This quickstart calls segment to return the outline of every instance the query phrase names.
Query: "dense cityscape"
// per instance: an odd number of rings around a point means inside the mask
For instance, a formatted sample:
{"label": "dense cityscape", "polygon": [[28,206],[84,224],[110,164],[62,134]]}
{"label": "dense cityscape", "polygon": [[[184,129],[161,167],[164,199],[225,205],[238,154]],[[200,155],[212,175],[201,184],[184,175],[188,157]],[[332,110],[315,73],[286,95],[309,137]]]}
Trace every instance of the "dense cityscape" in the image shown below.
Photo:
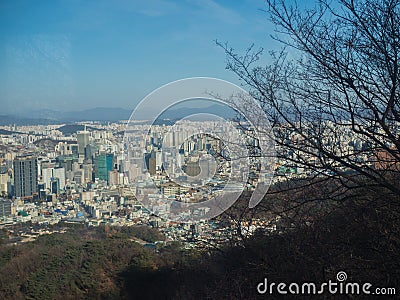
{"label": "dense cityscape", "polygon": [[[87,226],[97,226],[107,224],[115,226],[127,226],[144,225],[157,228],[167,237],[166,241],[178,240],[187,243],[187,247],[194,247],[196,240],[222,240],[228,228],[221,227],[216,220],[210,221],[203,220],[196,224],[189,224],[169,221],[160,217],[166,207],[161,205],[157,206],[155,214],[136,200],[136,189],[145,187],[154,181],[161,193],[152,196],[188,202],[202,202],[225,187],[226,179],[230,174],[230,162],[221,155],[216,161],[202,158],[222,153],[220,142],[211,136],[201,135],[190,138],[192,129],[208,122],[187,122],[185,131],[172,134],[170,142],[175,150],[181,143],[182,149],[176,149],[170,165],[163,161],[161,155],[172,155],[167,151],[161,152],[161,136],[168,126],[154,126],[151,140],[146,142],[141,135],[136,135],[134,143],[130,141],[132,158],[128,161],[124,149],[123,133],[126,127],[126,121],[112,123],[86,122],[70,125],[2,126],[3,132],[1,136],[1,161],[0,192],[3,197],[1,201],[1,228],[27,222],[40,225],[55,224],[60,222],[73,223],[81,223]],[[274,229],[273,220],[259,220],[247,225],[248,235],[259,227]],[[178,184],[186,176],[200,176],[192,183],[199,188],[192,188]],[[247,181],[244,177],[247,186],[231,187],[239,190],[255,188],[255,179]],[[144,125],[133,125],[133,131],[141,129]],[[165,169],[173,168],[172,172],[169,179]],[[152,177],[141,176],[144,169]],[[137,179],[135,183],[130,183],[129,177]],[[178,160],[182,169],[176,169]]]}
{"label": "dense cityscape", "polygon": [[[225,240],[231,226],[222,225],[215,219],[209,220],[200,216],[197,224],[170,221],[165,216],[170,210],[170,202],[177,200],[181,203],[201,203],[224,191],[231,173],[231,160],[224,149],[224,143],[212,136],[204,134],[194,134],[199,128],[212,126],[217,134],[223,132],[225,125],[212,121],[187,121],[178,130],[171,132],[171,125],[154,125],[147,138],[139,134],[146,125],[135,123],[129,125],[130,134],[125,136],[128,141],[128,151],[124,145],[124,134],[128,121],[110,123],[86,122],[70,125],[3,126],[0,138],[1,147],[0,192],[1,196],[0,226],[5,227],[28,222],[41,225],[56,224],[60,222],[85,224],[85,226],[97,226],[107,224],[114,226],[129,226],[142,225],[157,228],[167,237],[166,241],[178,240],[186,243],[186,247],[194,247],[199,240]],[[266,179],[256,175],[258,170],[268,167],[255,164],[238,166],[242,177],[239,182],[229,183],[229,190],[252,191],[257,184]],[[300,178],[310,176],[309,170],[291,165],[288,160],[279,159],[272,168],[276,171],[272,183],[293,178]],[[334,142],[331,138],[324,140],[327,146],[353,153],[364,147],[362,140],[347,132]],[[279,219],[256,219],[249,224],[246,220],[242,225],[247,235],[259,228],[270,231],[276,229],[276,223]],[[153,207],[145,206],[136,199],[142,191],[154,185],[159,192],[147,195],[155,201]],[[373,155],[358,156],[360,166],[364,165],[373,166],[377,153]],[[195,213],[205,216],[208,208],[199,207]],[[286,139],[297,142],[296,134],[288,134]],[[255,146],[255,139],[250,139],[250,145]],[[328,124],[328,128],[334,129],[333,124]],[[187,178],[192,179],[187,185]]]}
{"label": "dense cityscape", "polygon": [[44,0],[40,1],[0,1],[0,299],[66,300],[71,299],[224,299],[292,298],[357,299],[373,295],[397,299],[400,282],[400,0],[343,0],[331,1],[255,0],[233,1],[212,0],[84,1]]}

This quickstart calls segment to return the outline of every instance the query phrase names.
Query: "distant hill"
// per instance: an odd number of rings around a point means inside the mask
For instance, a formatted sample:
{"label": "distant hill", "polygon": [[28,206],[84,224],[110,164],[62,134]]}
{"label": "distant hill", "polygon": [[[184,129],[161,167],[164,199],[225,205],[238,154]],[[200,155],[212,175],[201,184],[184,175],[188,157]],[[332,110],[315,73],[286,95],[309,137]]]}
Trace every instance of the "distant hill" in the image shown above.
{"label": "distant hill", "polygon": [[45,109],[41,110],[27,112],[20,115],[26,118],[44,119],[49,120],[53,120],[53,122],[60,122],[64,123],[84,121],[117,121],[127,119],[129,119],[131,112],[132,111],[120,108],[115,108],[97,107],[89,109],[69,111],[65,112],[54,110]]}
{"label": "distant hill", "polygon": [[34,125],[63,124],[84,121],[90,121],[111,122],[129,119],[131,112],[130,110],[119,108],[106,108],[96,108],[79,111],[74,111],[64,112],[46,109],[34,111],[30,111],[18,114],[6,114],[0,115],[0,125],[5,125],[16,124],[17,126]]}
{"label": "distant hill", "polygon": [[[66,136],[73,135],[71,134],[78,132],[76,131],[81,131],[85,129],[85,127],[84,125],[72,124],[67,124],[69,125],[64,125],[56,129],[62,132],[64,136]],[[86,128],[89,132],[90,131],[94,130],[101,131],[104,129],[100,129],[89,126],[86,126]]]}
{"label": "distant hill", "polygon": [[32,125],[36,125],[40,124],[42,125],[57,124],[61,124],[61,122],[60,121],[42,118],[38,118],[22,116],[10,115],[0,115],[0,125],[2,126],[15,124],[19,126]]}
{"label": "distant hill", "polygon": [[[0,115],[0,125],[6,125],[15,124],[18,126],[31,125],[66,124],[84,121],[115,122],[122,120],[127,120],[130,118],[132,111],[127,109],[119,108],[114,108],[98,107],[79,111],[74,111],[64,112],[46,109],[21,113],[17,115]],[[175,123],[173,121],[179,120],[188,116],[201,113],[210,113],[225,118],[233,118],[235,115],[235,111],[224,105],[217,104],[206,107],[199,108],[197,107],[173,107],[161,114],[155,123],[168,125]],[[143,120],[147,120],[152,116],[154,116],[157,108],[152,108],[142,114]],[[203,115],[201,118],[194,118],[200,120],[205,120],[206,119]]]}

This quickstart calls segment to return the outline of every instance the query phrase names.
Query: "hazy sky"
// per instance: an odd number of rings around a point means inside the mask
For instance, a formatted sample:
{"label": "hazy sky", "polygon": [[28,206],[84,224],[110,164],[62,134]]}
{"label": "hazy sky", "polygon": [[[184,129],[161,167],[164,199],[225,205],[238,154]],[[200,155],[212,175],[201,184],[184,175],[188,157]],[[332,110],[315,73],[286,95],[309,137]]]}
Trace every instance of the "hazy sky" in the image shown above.
{"label": "hazy sky", "polygon": [[222,1],[218,0],[186,0],[178,1],[156,0],[125,0],[115,1],[45,0],[35,1],[1,0],[0,5],[0,101],[2,112],[15,112],[34,109],[78,110],[93,107],[120,107],[133,109],[136,103],[151,91],[168,82],[187,77],[202,76],[216,77],[238,83],[236,76],[225,68],[225,53],[215,45],[214,39],[227,42],[241,54],[252,43],[269,50],[276,46],[269,36],[273,29],[265,13],[260,10],[266,8],[263,0]]}

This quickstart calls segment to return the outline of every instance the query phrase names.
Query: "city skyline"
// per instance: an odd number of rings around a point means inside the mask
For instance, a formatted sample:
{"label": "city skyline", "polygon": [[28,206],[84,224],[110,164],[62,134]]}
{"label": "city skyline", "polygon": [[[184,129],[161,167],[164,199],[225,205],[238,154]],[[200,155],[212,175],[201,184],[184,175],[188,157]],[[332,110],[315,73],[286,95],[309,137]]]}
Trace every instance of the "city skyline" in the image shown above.
{"label": "city skyline", "polygon": [[3,0],[0,6],[0,299],[255,299],[263,295],[278,298],[283,295],[353,298],[365,295],[397,296],[400,284],[400,67],[400,1],[354,0],[321,1],[267,0],[114,0]]}

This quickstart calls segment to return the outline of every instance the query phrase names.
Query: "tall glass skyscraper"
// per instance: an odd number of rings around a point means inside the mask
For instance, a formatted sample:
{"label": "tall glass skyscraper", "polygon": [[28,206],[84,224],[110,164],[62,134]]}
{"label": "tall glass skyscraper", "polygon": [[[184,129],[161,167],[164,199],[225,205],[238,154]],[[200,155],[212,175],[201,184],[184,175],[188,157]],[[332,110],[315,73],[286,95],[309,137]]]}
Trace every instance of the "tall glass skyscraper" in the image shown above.
{"label": "tall glass skyscraper", "polygon": [[112,170],[113,169],[113,165],[114,155],[109,153],[108,154],[103,153],[101,154],[97,155],[94,161],[95,171],[95,177],[100,179],[101,180],[107,180],[108,182],[108,172]]}
{"label": "tall glass skyscraper", "polygon": [[89,142],[90,132],[85,130],[83,131],[78,131],[77,134],[78,151],[79,157],[80,162],[83,162],[83,160],[85,157],[85,152],[86,148],[89,144]]}
{"label": "tall glass skyscraper", "polygon": [[13,162],[14,174],[14,185],[15,185],[14,189],[16,197],[25,197],[32,196],[33,194],[38,192],[37,188],[38,184],[38,172],[37,157],[30,155],[24,155],[22,156],[17,156]]}

